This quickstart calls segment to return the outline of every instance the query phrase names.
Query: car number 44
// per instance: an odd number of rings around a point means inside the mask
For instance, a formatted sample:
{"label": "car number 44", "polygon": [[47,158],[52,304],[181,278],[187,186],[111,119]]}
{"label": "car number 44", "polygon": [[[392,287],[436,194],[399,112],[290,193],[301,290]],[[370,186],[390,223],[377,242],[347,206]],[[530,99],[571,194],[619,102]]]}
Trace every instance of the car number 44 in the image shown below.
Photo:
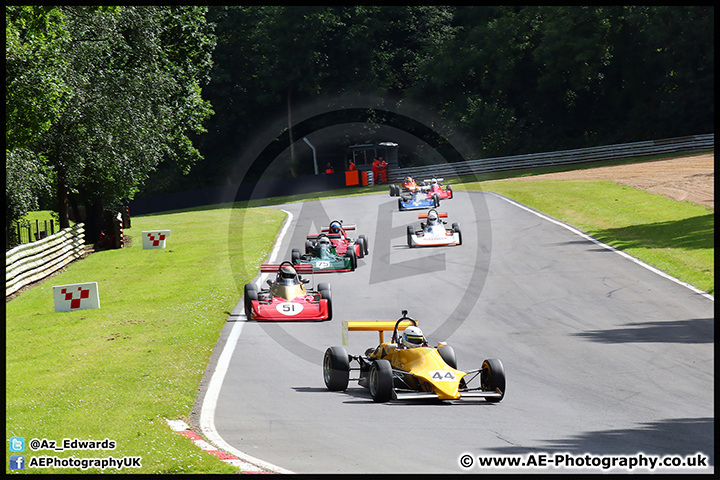
{"label": "car number 44", "polygon": [[438,382],[441,381],[456,381],[456,377],[454,373],[450,371],[429,371],[430,378],[434,381]]}
{"label": "car number 44", "polygon": [[303,309],[303,305],[298,303],[289,302],[285,302],[277,305],[276,310],[281,314],[288,316],[293,316],[299,314]]}

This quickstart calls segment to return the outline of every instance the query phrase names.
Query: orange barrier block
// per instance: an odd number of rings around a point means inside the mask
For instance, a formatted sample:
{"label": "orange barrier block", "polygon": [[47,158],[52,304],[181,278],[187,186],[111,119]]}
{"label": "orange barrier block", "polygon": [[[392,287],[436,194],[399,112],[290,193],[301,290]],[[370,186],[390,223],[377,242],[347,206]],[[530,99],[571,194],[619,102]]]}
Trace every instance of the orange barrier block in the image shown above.
{"label": "orange barrier block", "polygon": [[347,186],[359,185],[359,173],[356,169],[352,171],[346,171],[345,174],[346,182],[346,186]]}

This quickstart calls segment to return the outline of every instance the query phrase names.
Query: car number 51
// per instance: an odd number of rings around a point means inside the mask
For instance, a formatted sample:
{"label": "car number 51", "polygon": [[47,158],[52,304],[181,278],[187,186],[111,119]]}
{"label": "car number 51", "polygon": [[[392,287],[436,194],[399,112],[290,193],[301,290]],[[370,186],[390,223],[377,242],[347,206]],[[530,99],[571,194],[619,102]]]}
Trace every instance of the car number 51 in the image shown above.
{"label": "car number 51", "polygon": [[276,310],[281,314],[288,316],[293,316],[299,314],[303,309],[303,305],[298,303],[289,302],[285,302],[277,305]]}

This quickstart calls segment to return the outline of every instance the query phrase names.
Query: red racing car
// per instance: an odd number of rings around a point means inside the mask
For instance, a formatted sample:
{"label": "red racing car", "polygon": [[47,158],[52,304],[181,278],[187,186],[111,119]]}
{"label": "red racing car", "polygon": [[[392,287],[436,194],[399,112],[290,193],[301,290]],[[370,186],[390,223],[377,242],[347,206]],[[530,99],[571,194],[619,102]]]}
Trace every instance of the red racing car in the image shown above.
{"label": "red racing car", "polygon": [[319,283],[316,290],[306,289],[305,285],[309,283],[309,279],[304,279],[299,275],[313,272],[312,265],[294,265],[290,262],[286,261],[278,265],[268,264],[261,265],[261,272],[268,273],[277,272],[275,280],[267,279],[268,288],[259,290],[255,284],[251,283],[244,285],[244,300],[245,312],[248,320],[267,321],[323,321],[332,319],[331,285],[327,283]]}
{"label": "red racing car", "polygon": [[401,193],[413,192],[420,188],[415,180],[411,177],[407,176],[403,181],[401,185],[395,185],[391,184],[389,187],[389,192],[390,196],[400,196]]}
{"label": "red racing car", "polygon": [[429,199],[435,194],[437,194],[439,199],[452,199],[453,195],[452,186],[450,185],[446,186],[446,188],[443,188],[442,183],[442,178],[438,179],[434,178],[430,180],[424,180],[425,185],[422,187],[426,191]]}
{"label": "red racing car", "polygon": [[316,242],[322,234],[326,234],[335,248],[336,252],[340,255],[345,255],[349,248],[354,248],[356,253],[356,258],[362,258],[369,253],[367,237],[363,234],[354,239],[348,236],[347,231],[355,230],[356,226],[352,225],[343,226],[343,220],[332,220],[328,227],[321,228],[321,234],[317,235],[307,235],[305,247],[306,253],[310,253]]}

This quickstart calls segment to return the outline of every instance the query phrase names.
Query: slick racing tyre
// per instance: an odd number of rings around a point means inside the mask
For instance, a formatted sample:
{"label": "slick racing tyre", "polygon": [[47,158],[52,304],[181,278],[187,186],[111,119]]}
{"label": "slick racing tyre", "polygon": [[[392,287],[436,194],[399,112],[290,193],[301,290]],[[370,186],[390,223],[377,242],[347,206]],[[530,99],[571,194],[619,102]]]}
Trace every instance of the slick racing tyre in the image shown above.
{"label": "slick racing tyre", "polygon": [[445,345],[438,348],[437,350],[439,354],[445,362],[448,365],[454,369],[457,369],[457,363],[456,356],[454,350],[451,346]]}
{"label": "slick racing tyre", "polygon": [[356,256],[359,258],[364,258],[365,254],[365,250],[363,242],[361,238],[359,238],[355,240],[354,244],[348,247],[349,248],[354,248],[355,245],[357,245],[357,249]]}
{"label": "slick racing tyre", "polygon": [[367,255],[369,252],[369,243],[366,235],[362,234],[357,237],[362,241],[363,245],[364,255]]}
{"label": "slick racing tyre", "polygon": [[458,234],[458,245],[462,245],[462,234],[458,223],[453,223],[452,226],[453,231]]}
{"label": "slick racing tyre", "polygon": [[409,248],[412,248],[412,236],[413,236],[415,232],[412,225],[408,225],[407,228],[407,235],[406,233],[407,239],[407,243]]}
{"label": "slick racing tyre", "polygon": [[324,355],[323,364],[323,375],[326,386],[330,391],[342,391],[346,390],[349,382],[350,371],[349,362],[349,357],[345,349],[340,346],[328,347]]}
{"label": "slick racing tyre", "polygon": [[329,283],[318,283],[318,290],[322,299],[326,299],[328,307],[328,318],[325,320],[332,320],[333,313],[332,306],[332,301],[331,288]]}
{"label": "slick racing tyre", "polygon": [[502,396],[498,398],[487,398],[487,401],[492,402],[500,402],[504,397],[506,387],[506,383],[504,369],[502,362],[498,359],[487,359],[482,363],[481,378],[481,389],[484,391],[494,391],[499,390]]}
{"label": "slick racing tyre", "polygon": [[369,377],[369,389],[374,402],[382,403],[387,402],[391,399],[393,387],[393,377],[391,363],[387,360],[383,360],[381,359],[374,362],[370,368]]}
{"label": "slick racing tyre", "polygon": [[251,318],[251,302],[258,300],[257,286],[254,284],[245,284],[244,289],[244,303],[245,313],[248,320],[252,319]]}
{"label": "slick racing tyre", "polygon": [[350,270],[353,271],[357,268],[357,256],[354,248],[352,248],[352,247],[347,249],[346,254],[346,258],[347,256],[350,260]]}

